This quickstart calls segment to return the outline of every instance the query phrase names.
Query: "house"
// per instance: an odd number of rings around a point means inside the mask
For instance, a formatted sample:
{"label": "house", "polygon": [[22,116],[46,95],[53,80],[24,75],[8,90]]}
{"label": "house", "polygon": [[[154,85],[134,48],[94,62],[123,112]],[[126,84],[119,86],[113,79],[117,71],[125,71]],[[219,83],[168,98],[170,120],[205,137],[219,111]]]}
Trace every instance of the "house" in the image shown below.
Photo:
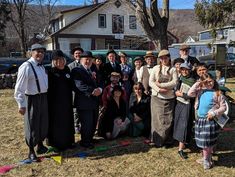
{"label": "house", "polygon": [[[44,40],[44,44],[48,50],[59,49],[63,50],[65,53],[69,54],[72,48],[76,46],[81,46],[84,50],[102,49],[106,49],[110,48],[117,49],[149,49],[154,46],[149,41],[143,30],[141,26],[138,22],[135,15],[135,10],[134,6],[127,5],[128,1],[124,0],[108,0],[104,2],[76,8],[68,10],[61,11],[51,22],[51,34]],[[178,38],[169,32],[168,34],[169,38],[169,42],[173,43],[178,41]]]}
{"label": "house", "polygon": [[[211,34],[211,30],[206,30],[198,32],[198,41],[194,41],[190,39],[190,35],[184,43],[186,43],[191,46],[190,55],[198,57],[205,56],[214,53],[217,49],[218,47],[222,48],[226,48],[227,52],[230,53],[235,53],[235,49],[234,44],[232,47],[230,44],[235,41],[235,26],[227,26],[220,28],[216,29],[216,34],[217,32],[216,38],[214,39]],[[179,50],[181,43],[173,43],[171,46],[171,51],[174,52],[175,50]]]}

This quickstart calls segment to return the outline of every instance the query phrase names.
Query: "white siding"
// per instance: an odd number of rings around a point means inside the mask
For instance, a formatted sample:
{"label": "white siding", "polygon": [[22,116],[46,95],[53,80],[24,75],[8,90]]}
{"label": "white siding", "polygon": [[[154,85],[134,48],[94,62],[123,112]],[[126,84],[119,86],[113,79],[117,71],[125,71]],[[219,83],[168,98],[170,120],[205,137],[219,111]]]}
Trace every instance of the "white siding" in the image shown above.
{"label": "white siding", "polygon": [[[106,4],[94,12],[78,22],[78,23],[70,27],[62,32],[62,33],[69,34],[81,34],[102,35],[114,35],[112,32],[112,15],[124,15],[124,35],[135,35],[139,36],[144,34],[144,33],[141,27],[137,21],[137,29],[129,29],[129,15],[135,15],[135,11],[128,6],[124,3],[122,1],[122,5],[118,8],[114,5],[113,1],[111,1]],[[98,28],[98,14],[106,14],[106,28]]]}

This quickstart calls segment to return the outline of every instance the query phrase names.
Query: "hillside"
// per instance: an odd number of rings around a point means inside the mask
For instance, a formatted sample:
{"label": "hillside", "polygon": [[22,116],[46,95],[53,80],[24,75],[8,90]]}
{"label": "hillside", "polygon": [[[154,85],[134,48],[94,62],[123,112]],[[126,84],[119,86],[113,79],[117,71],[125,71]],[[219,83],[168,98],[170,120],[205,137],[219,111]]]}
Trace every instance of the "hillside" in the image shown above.
{"label": "hillside", "polygon": [[[195,18],[194,10],[182,10],[178,9],[180,10],[171,10],[170,13],[170,17],[168,29],[169,31],[179,38],[180,42],[182,42],[189,36],[196,36],[198,31],[199,31],[203,30],[203,26],[199,25]],[[34,5],[30,5],[29,7],[28,5],[27,19],[26,21],[28,41],[33,37],[35,33],[42,33],[46,26],[48,22],[48,17],[46,11],[46,7],[44,7],[43,12],[42,14],[42,11],[40,7],[41,6]],[[9,51],[13,49],[17,51],[19,51],[20,50],[18,42],[18,37],[16,32],[11,22],[8,22],[6,30],[6,36],[7,42],[5,47],[1,49],[0,50],[0,56],[3,56],[9,53]],[[62,10],[69,9],[76,7],[77,6],[56,6],[53,10],[53,14],[54,14]]]}

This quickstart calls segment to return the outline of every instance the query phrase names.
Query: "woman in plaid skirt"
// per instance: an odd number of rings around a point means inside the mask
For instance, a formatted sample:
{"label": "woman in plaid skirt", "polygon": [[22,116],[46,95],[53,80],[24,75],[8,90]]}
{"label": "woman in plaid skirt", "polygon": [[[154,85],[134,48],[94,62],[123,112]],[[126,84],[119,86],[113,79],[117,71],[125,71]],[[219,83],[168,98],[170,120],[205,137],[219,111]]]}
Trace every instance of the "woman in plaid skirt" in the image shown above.
{"label": "woman in plaid skirt", "polygon": [[195,109],[197,113],[197,118],[195,125],[195,138],[197,146],[203,149],[203,161],[204,169],[210,169],[212,166],[212,152],[217,140],[218,135],[219,131],[219,126],[214,119],[215,117],[219,117],[226,111],[226,107],[224,98],[220,91],[217,83],[210,74],[203,74],[198,82],[197,82],[190,88],[188,92],[188,96],[197,97],[195,104]]}

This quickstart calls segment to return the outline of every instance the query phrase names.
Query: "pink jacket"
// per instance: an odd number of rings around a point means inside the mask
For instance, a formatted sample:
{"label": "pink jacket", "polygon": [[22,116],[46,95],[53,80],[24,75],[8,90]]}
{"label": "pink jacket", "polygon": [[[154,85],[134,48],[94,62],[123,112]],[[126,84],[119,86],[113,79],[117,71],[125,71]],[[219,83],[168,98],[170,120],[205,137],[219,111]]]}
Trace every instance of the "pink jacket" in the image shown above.
{"label": "pink jacket", "polygon": [[[217,96],[215,92],[213,99],[214,103],[214,105],[210,111],[209,112],[213,111],[215,113],[216,117],[220,117],[226,110],[226,106],[224,96],[222,95]],[[197,82],[190,88],[188,92],[188,96],[192,97],[196,97],[195,104],[195,110],[198,106],[198,95],[204,90],[199,86],[200,82],[199,80],[198,82]]]}

